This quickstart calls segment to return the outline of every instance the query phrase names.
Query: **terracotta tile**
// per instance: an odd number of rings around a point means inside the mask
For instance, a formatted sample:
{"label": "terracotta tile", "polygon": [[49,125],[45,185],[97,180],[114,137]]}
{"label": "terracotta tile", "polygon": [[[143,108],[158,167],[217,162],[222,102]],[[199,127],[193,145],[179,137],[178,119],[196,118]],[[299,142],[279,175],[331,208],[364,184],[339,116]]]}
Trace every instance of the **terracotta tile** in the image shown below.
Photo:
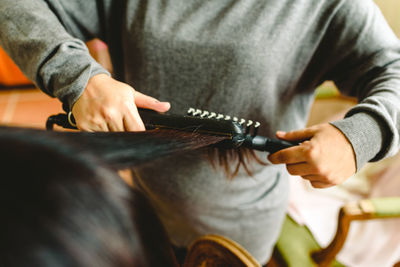
{"label": "terracotta tile", "polygon": [[7,106],[7,103],[5,102],[0,102],[0,122],[4,115],[4,112]]}
{"label": "terracotta tile", "polygon": [[13,91],[8,94],[8,100],[5,102],[3,103],[5,104],[4,109],[3,116],[2,114],[1,121],[3,123],[7,123],[11,122],[12,118],[14,114],[15,109],[18,102],[19,96],[19,92],[17,91]]}
{"label": "terracotta tile", "polygon": [[17,105],[16,105],[14,114],[11,120],[7,124],[9,125],[40,128],[45,128],[45,123],[48,117],[48,116],[62,112],[61,104],[58,100],[47,97],[47,98],[43,100],[25,101],[18,101]]}
{"label": "terracotta tile", "polygon": [[31,88],[33,89],[29,89],[19,90],[20,98],[21,101],[33,101],[54,99],[37,88]]}
{"label": "terracotta tile", "polygon": [[0,103],[6,103],[8,101],[10,94],[14,92],[15,91],[9,90],[0,90]]}
{"label": "terracotta tile", "polygon": [[0,103],[8,101],[10,95],[13,94],[17,94],[19,95],[21,100],[24,101],[28,101],[45,100],[50,98],[51,100],[51,97],[41,91],[40,89],[36,88],[27,88],[19,89],[21,88],[17,89],[6,89],[0,90]]}
{"label": "terracotta tile", "polygon": [[[52,98],[36,88],[24,88],[22,89],[14,89],[0,90],[0,122],[2,125],[22,127],[44,128],[48,116],[59,113],[63,111],[59,100]],[[63,128],[55,126],[55,130],[66,131]]]}

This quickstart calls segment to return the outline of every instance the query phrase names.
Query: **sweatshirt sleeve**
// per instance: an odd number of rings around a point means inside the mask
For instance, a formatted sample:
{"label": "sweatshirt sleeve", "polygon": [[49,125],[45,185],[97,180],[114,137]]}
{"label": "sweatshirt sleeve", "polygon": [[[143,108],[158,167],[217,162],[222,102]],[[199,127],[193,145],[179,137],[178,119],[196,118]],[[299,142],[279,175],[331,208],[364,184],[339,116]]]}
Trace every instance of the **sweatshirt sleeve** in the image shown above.
{"label": "sweatshirt sleeve", "polygon": [[330,23],[324,45],[326,58],[330,68],[325,78],[333,80],[344,94],[357,97],[360,102],[347,113],[344,119],[331,123],[343,132],[352,145],[356,155],[356,161],[358,171],[367,161],[375,161],[396,154],[399,148],[400,112],[400,42],[388,25],[378,7],[370,0],[342,0],[337,12]]}
{"label": "sweatshirt sleeve", "polygon": [[[1,0],[0,11],[0,44],[25,74],[29,78],[36,83],[39,88],[50,96],[59,98],[63,103],[64,110],[70,110],[85,88],[90,77],[101,73],[110,74],[97,63],[90,55],[84,41],[97,37],[102,37],[101,25],[99,13],[98,1],[92,0],[80,1],[81,5],[76,1],[65,1],[64,7],[59,0]],[[73,16],[72,8],[84,14],[83,19],[78,19],[78,16]]]}

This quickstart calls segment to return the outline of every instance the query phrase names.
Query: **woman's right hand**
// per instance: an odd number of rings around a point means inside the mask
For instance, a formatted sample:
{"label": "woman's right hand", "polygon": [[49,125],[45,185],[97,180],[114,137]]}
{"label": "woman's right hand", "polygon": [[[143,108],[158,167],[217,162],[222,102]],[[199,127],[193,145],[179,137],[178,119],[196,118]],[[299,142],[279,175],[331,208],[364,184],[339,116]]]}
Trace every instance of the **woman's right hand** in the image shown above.
{"label": "woman's right hand", "polygon": [[144,131],[145,127],[138,113],[137,107],[151,109],[160,112],[166,112],[170,107],[169,102],[161,102],[152,97],[148,96],[136,91],[130,86],[124,83],[119,82],[105,74],[100,74],[92,77],[89,81],[86,88],[82,94],[72,107],[72,111],[78,128],[84,131]]}

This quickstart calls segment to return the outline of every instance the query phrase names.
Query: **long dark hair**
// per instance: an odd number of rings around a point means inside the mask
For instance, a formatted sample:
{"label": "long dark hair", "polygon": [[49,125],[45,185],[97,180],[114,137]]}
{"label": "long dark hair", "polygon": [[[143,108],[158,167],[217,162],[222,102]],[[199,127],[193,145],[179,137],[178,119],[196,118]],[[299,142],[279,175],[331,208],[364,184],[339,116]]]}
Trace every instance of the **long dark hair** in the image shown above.
{"label": "long dark hair", "polygon": [[[132,133],[49,132],[40,130],[18,128],[0,127],[0,163],[2,176],[0,180],[0,210],[2,219],[0,223],[0,266],[97,266],[101,267],[122,266],[175,266],[176,262],[167,236],[161,224],[150,205],[141,193],[129,187],[116,175],[115,170],[139,165],[163,156],[209,146],[224,140],[226,138],[168,130],[156,130]],[[229,165],[229,159],[237,157],[244,162],[240,153],[235,155],[225,151],[217,153],[221,164]]]}
{"label": "long dark hair", "polygon": [[242,167],[249,176],[252,176],[252,168],[254,163],[264,165],[268,164],[256,155],[253,150],[245,148],[227,149],[225,145],[221,146],[217,145],[229,137],[223,136],[218,136],[173,130],[159,129],[142,132],[98,132],[94,133],[76,132],[71,133],[59,132],[47,133],[63,139],[66,142],[78,143],[81,150],[91,152],[99,157],[111,168],[120,168],[131,167],[143,163],[150,162],[156,158],[177,153],[182,153],[186,151],[199,149],[199,155],[206,157],[214,168],[222,167],[228,178],[234,178]]}
{"label": "long dark hair", "polygon": [[[176,264],[167,236],[161,224],[146,199],[138,192],[128,186],[110,169],[103,164],[113,165],[115,153],[94,154],[95,152],[106,151],[106,148],[88,149],[97,142],[95,135],[63,133],[52,133],[36,130],[5,128],[0,128],[0,163],[1,169],[0,190],[0,266],[94,266],[98,267],[125,266],[172,266]],[[141,162],[153,153],[143,152],[133,156],[133,151],[125,154],[120,158],[131,158],[130,163]]]}

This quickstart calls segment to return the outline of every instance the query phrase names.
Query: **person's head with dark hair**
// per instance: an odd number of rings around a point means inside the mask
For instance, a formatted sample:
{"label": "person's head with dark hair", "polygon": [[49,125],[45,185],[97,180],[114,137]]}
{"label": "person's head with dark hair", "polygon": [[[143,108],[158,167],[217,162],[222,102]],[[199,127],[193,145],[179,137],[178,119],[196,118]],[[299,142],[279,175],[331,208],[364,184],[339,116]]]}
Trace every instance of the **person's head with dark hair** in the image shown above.
{"label": "person's head with dark hair", "polygon": [[140,193],[130,188],[112,171],[101,164],[93,154],[83,152],[56,135],[8,128],[0,128],[0,162],[1,168],[0,191],[0,266],[94,266],[98,267],[119,266],[175,266],[175,259],[168,240],[162,226],[146,200]]}

